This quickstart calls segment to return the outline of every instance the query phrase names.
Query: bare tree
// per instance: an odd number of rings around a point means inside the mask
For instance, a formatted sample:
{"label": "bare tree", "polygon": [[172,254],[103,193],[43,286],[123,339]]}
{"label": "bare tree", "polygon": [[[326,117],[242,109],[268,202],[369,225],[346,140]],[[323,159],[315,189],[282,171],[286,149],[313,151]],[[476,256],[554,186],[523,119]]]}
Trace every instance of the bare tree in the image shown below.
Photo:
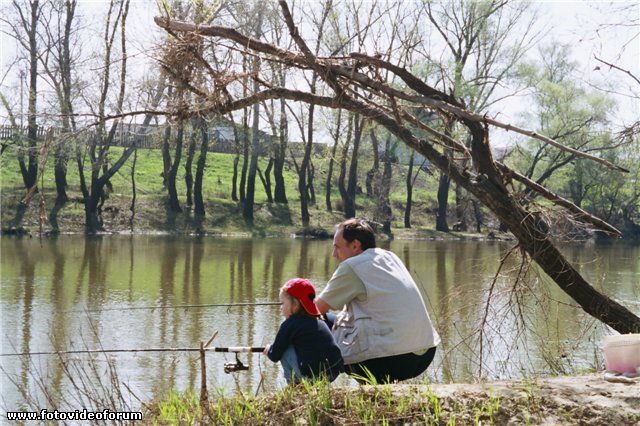
{"label": "bare tree", "polygon": [[[252,117],[253,121],[251,135],[251,157],[248,170],[247,182],[245,199],[243,207],[243,215],[246,222],[249,226],[253,226],[254,222],[254,215],[253,215],[255,191],[255,182],[258,165],[258,158],[260,151],[260,107],[261,103],[255,103],[253,106]],[[258,39],[262,36],[262,31],[264,11],[263,7],[257,6],[257,13],[255,31],[255,35]],[[258,76],[261,63],[260,58],[253,58],[252,74]],[[260,87],[259,79],[253,79],[253,93],[258,92]]]}
{"label": "bare tree", "polygon": [[[110,179],[126,162],[135,150],[139,136],[144,134],[154,114],[150,112],[145,114],[144,120],[140,125],[133,143],[126,147],[115,161],[110,161],[110,150],[112,146],[123,115],[122,107],[125,99],[127,70],[126,29],[129,1],[120,2],[112,1],[109,5],[106,18],[103,36],[104,49],[102,59],[102,73],[99,80],[100,88],[97,101],[93,101],[86,90],[83,94],[89,108],[98,119],[94,133],[86,132],[87,143],[76,145],[76,159],[85,211],[85,229],[90,235],[104,229],[101,213],[101,207],[106,197],[105,189]],[[151,111],[157,106],[164,95],[165,86],[164,79],[159,79],[155,93],[150,100]],[[120,54],[120,68],[116,79],[112,78],[111,72],[117,69],[113,64],[117,50]],[[114,79],[118,82],[115,99],[109,99]],[[90,179],[88,182],[85,173],[86,168],[90,170]],[[85,156],[90,163],[85,169]]]}
{"label": "bare tree", "polygon": [[[219,97],[209,91],[211,86],[197,87],[196,94],[204,96],[198,104],[199,111],[206,107],[210,112],[221,113],[239,109],[263,100],[283,97],[287,99],[353,111],[383,126],[397,138],[426,157],[439,170],[447,173],[456,184],[462,186],[476,197],[507,225],[517,239],[522,252],[533,260],[572,298],[588,313],[622,333],[640,331],[640,319],[628,309],[599,292],[587,282],[552,243],[548,230],[541,226],[540,213],[528,209],[509,188],[510,178],[525,181],[520,173],[494,160],[490,148],[490,127],[497,126],[537,137],[551,144],[561,145],[553,140],[470,111],[460,102],[448,94],[430,86],[407,70],[377,57],[359,52],[352,53],[348,58],[318,57],[312,53],[294,23],[288,4],[282,0],[280,6],[286,23],[299,51],[288,50],[244,35],[232,28],[217,26],[200,26],[156,17],[156,24],[171,31],[192,32],[204,37],[219,38],[247,50],[247,54],[260,54],[263,61],[282,61],[292,69],[314,69],[333,92],[334,96],[323,96],[292,88],[263,85],[264,89],[247,97],[216,102]],[[459,123],[465,131],[465,138],[471,142],[467,145],[432,128],[412,113],[414,109],[428,109]],[[565,208],[577,219],[588,223],[607,233],[619,236],[619,231],[564,199],[559,199],[541,187],[535,186],[549,200]],[[403,89],[391,87],[375,69],[386,69],[407,86]],[[622,170],[608,161],[582,153],[580,158],[587,158],[607,167]],[[436,144],[445,144],[458,153],[455,158],[441,154]],[[417,138],[413,130],[416,126],[434,136],[434,141]],[[458,158],[471,162],[472,167],[463,168]],[[190,114],[187,105],[181,113]]]}
{"label": "bare tree", "polygon": [[79,52],[73,52],[77,41],[77,19],[76,15],[77,1],[73,0],[62,2],[54,2],[50,4],[51,12],[43,17],[43,27],[41,39],[45,40],[46,48],[44,54],[39,57],[44,72],[47,77],[47,82],[53,87],[57,100],[59,110],[62,134],[66,135],[56,144],[54,155],[54,173],[56,189],[56,205],[61,207],[68,199],[66,192],[67,183],[66,176],[70,145],[66,142],[68,134],[76,132],[77,128],[74,113],[74,106],[72,97],[74,68],[76,64],[76,56]]}
{"label": "bare tree", "polygon": [[[265,104],[265,111],[270,125],[273,138],[273,145],[270,151],[269,163],[264,175],[265,190],[271,200],[271,191],[270,172],[273,172],[273,202],[288,204],[284,174],[289,138],[289,121],[287,104],[285,99],[277,99]],[[283,22],[275,11],[270,11],[266,15],[270,36],[275,44],[280,44],[286,41],[291,42]],[[287,67],[279,63],[270,62],[272,79],[280,86],[286,85]]]}
{"label": "bare tree", "polygon": [[[303,128],[302,120],[298,119],[304,145],[304,149],[302,158],[297,168],[298,178],[298,190],[300,197],[300,203],[302,226],[307,229],[310,224],[309,204],[314,200],[313,189],[312,172],[313,168],[311,155],[314,142],[314,137],[315,111],[316,105],[312,104],[308,104],[306,114],[306,129]],[[315,44],[312,55],[318,55],[324,35],[327,20],[333,6],[332,0],[328,0],[323,3],[321,9],[319,18],[312,17],[311,21],[313,22],[316,33]],[[317,86],[320,77],[316,71],[312,69],[311,78],[307,80],[309,87],[309,92],[313,94],[317,94]]]}
{"label": "bare tree", "polygon": [[[37,137],[38,131],[38,107],[37,103],[38,95],[39,59],[42,53],[42,41],[39,36],[39,28],[43,12],[43,4],[38,0],[32,0],[25,2],[14,0],[12,4],[15,16],[8,16],[1,18],[3,23],[9,28],[8,35],[15,39],[27,56],[24,60],[28,65],[26,66],[28,81],[27,132],[26,147],[18,149],[18,160],[25,188],[35,190],[37,185],[38,161]],[[26,162],[24,156],[26,150],[27,156]]]}

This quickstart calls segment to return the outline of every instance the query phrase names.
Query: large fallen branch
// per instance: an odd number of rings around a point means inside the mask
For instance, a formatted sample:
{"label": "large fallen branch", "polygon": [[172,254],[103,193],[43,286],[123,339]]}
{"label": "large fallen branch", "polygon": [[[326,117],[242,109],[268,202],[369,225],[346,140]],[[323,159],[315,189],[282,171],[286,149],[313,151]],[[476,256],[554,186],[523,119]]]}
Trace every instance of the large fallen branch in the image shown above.
{"label": "large fallen branch", "polygon": [[[243,98],[223,100],[214,94],[202,97],[197,92],[208,92],[205,84],[194,91],[197,101],[184,113],[205,114],[220,114],[239,109],[267,99],[281,98],[352,111],[368,118],[384,127],[407,145],[423,155],[436,167],[488,207],[512,232],[528,255],[571,297],[588,313],[622,333],[640,332],[640,318],[623,306],[595,290],[564,257],[552,243],[537,212],[529,210],[516,193],[510,192],[508,182],[515,178],[542,195],[575,214],[577,218],[611,234],[621,235],[614,227],[586,213],[568,201],[553,194],[544,187],[522,179],[520,174],[493,160],[489,143],[489,126],[498,127],[528,135],[570,152],[578,157],[592,160],[616,170],[626,170],[599,158],[564,146],[539,134],[496,121],[467,110],[462,104],[445,93],[431,87],[405,69],[375,57],[359,53],[350,54],[351,63],[345,63],[345,58],[315,57],[299,34],[286,2],[281,0],[280,5],[292,38],[302,54],[247,37],[233,29],[214,25],[195,25],[163,18],[154,19],[159,26],[176,33],[187,32],[224,39],[239,44],[234,49],[244,49],[250,55],[260,55],[264,62],[277,62],[295,69],[315,71],[335,93],[335,96],[320,96],[304,91],[275,86],[257,75],[251,76],[263,82],[266,88]],[[449,120],[456,120],[468,130],[470,144],[463,144],[443,135],[422,121],[418,127],[429,132],[441,145],[419,138],[414,132],[417,118],[408,109],[429,109]],[[361,65],[385,69],[407,83],[408,91],[392,87],[376,72],[365,73],[360,70]],[[439,151],[439,146],[468,153],[473,162],[473,169],[467,169],[465,164]],[[203,61],[202,56],[193,61]]]}

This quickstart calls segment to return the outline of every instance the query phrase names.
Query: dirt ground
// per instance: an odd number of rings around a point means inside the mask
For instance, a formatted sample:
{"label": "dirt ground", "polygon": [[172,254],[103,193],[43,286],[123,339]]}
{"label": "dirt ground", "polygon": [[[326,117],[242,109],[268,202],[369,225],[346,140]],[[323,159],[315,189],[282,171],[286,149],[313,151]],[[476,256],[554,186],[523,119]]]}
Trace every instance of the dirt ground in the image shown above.
{"label": "dirt ground", "polygon": [[[636,379],[634,383],[628,384],[605,381],[603,372],[585,375],[542,378],[526,381],[503,381],[480,384],[468,384],[432,385],[431,390],[443,401],[454,401],[468,405],[478,404],[490,397],[500,396],[500,411],[495,418],[495,424],[572,425],[640,425],[640,380]],[[523,408],[528,408],[531,416],[528,420],[523,413]],[[402,392],[402,384],[396,391]]]}
{"label": "dirt ground", "polygon": [[[398,384],[378,386],[338,387],[331,392],[331,403],[327,405],[323,399],[318,404],[318,394],[295,388],[285,398],[268,396],[255,405],[262,408],[260,421],[242,419],[242,424],[278,425],[287,424],[315,424],[324,426],[349,425],[456,425],[460,426],[513,425],[535,425],[640,426],[640,378],[631,383],[613,383],[604,380],[604,372],[576,376],[540,377],[535,379],[500,381],[477,384],[462,383],[454,384]],[[314,406],[313,420],[309,421],[308,406]]]}

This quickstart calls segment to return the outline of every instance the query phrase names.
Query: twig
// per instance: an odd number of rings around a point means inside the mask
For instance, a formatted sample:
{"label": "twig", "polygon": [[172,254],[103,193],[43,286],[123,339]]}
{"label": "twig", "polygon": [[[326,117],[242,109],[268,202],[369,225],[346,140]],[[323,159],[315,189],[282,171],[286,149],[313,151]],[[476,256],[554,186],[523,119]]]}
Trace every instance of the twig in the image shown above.
{"label": "twig", "polygon": [[479,343],[480,347],[479,352],[479,361],[480,369],[479,374],[482,375],[482,368],[484,353],[484,338],[483,340],[484,333],[483,331],[488,319],[489,314],[489,310],[490,304],[495,287],[500,273],[505,264],[506,261],[510,256],[518,247],[518,245],[512,247],[509,251],[507,251],[501,259],[498,268],[495,273],[489,289],[489,293],[486,302],[483,317],[481,321],[480,330],[480,339]]}
{"label": "twig", "polygon": [[205,404],[208,399],[208,393],[206,379],[206,361],[205,352],[206,350],[204,342],[200,342],[200,346],[199,350],[200,354],[201,376],[200,405]]}
{"label": "twig", "polygon": [[604,232],[613,236],[622,237],[622,232],[606,222],[590,214],[565,198],[561,197],[523,175],[508,167],[500,162],[496,162],[499,169],[510,176],[554,203],[563,207],[576,215],[576,218],[583,222],[593,225]]}
{"label": "twig", "polygon": [[615,69],[627,74],[632,78],[639,84],[640,84],[640,79],[628,70],[626,70],[618,66],[603,60],[594,55],[594,58],[598,61],[610,67],[611,68]]}

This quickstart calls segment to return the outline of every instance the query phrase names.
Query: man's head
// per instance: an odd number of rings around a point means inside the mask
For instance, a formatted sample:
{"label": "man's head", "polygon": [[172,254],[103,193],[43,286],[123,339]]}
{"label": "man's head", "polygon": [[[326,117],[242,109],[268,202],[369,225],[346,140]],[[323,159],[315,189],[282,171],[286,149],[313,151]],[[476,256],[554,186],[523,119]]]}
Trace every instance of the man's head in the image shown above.
{"label": "man's head", "polygon": [[333,243],[333,255],[337,260],[341,262],[349,258],[359,254],[368,249],[376,247],[375,236],[373,229],[365,220],[354,218],[345,221],[336,226]]}

